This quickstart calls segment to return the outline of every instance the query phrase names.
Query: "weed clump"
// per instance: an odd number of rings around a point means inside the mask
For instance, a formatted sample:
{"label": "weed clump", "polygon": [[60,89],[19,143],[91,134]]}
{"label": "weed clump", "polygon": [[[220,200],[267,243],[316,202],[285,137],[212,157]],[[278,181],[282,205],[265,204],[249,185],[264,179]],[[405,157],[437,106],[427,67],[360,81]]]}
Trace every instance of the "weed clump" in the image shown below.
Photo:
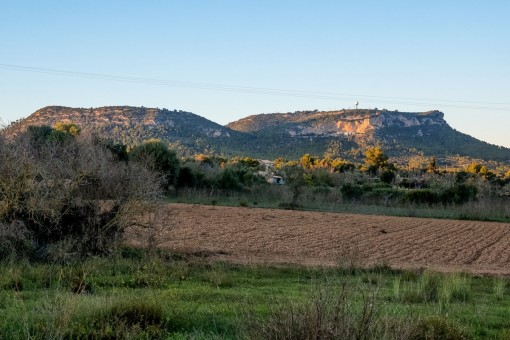
{"label": "weed clump", "polygon": [[412,303],[439,302],[444,307],[453,301],[464,302],[470,299],[471,293],[471,280],[467,275],[461,274],[457,274],[441,275],[441,274],[428,271],[424,271],[419,277],[413,287],[410,282],[404,286],[403,293],[399,294],[404,302]]}
{"label": "weed clump", "polygon": [[507,280],[506,280],[502,278],[495,278],[494,281],[494,287],[493,285],[494,294],[497,300],[503,300],[504,297],[507,289],[508,284]]}
{"label": "weed clump", "polygon": [[252,321],[249,327],[251,331],[251,337],[257,339],[360,339],[383,338],[394,338],[397,328],[402,338],[407,338],[406,333],[410,334],[413,329],[411,324],[404,320],[400,326],[381,317],[381,306],[377,303],[376,290],[366,290],[356,293],[344,283],[332,295],[332,290],[319,287],[312,294],[310,298],[300,303],[293,302],[283,303],[277,303],[268,318],[257,322]]}
{"label": "weed clump", "polygon": [[162,306],[154,301],[142,300],[131,300],[118,302],[102,310],[96,310],[84,318],[90,326],[86,329],[76,328],[72,329],[69,338],[78,338],[85,337],[95,339],[126,339],[135,337],[146,338],[157,338],[164,333],[166,326]]}
{"label": "weed clump", "polygon": [[450,321],[446,317],[438,316],[432,316],[420,321],[416,329],[412,334],[412,338],[418,340],[432,339],[451,340],[458,340],[469,339],[471,338],[467,332],[458,324]]}

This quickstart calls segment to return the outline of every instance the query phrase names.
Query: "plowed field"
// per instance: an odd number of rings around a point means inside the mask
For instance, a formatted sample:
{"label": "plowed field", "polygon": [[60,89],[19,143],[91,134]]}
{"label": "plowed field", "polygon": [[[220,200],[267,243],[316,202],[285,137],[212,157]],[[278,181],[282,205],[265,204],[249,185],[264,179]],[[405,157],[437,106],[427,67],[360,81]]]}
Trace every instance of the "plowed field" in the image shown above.
{"label": "plowed field", "polygon": [[446,271],[465,271],[481,274],[510,274],[510,223],[501,223],[383,216],[264,209],[176,204],[168,204],[169,215],[158,238],[162,246],[177,252],[200,253],[231,261],[247,263],[290,263],[308,265],[362,265],[387,264],[394,267],[409,268],[423,267]]}

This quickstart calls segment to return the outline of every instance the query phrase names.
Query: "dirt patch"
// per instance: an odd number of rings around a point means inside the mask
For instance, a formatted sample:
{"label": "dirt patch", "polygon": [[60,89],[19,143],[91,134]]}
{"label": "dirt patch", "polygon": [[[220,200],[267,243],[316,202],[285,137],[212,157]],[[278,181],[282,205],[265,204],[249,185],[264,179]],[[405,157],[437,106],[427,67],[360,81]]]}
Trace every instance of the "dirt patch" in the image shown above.
{"label": "dirt patch", "polygon": [[[384,264],[402,268],[417,268],[422,267],[445,271],[465,271],[478,274],[510,274],[510,223],[501,223],[399,217],[264,209],[177,204],[168,204],[169,212],[157,237],[159,245],[176,252],[203,252],[224,260],[246,263],[267,263],[276,264],[287,263],[307,265],[364,265]],[[131,237],[131,243],[138,243],[141,236]]]}

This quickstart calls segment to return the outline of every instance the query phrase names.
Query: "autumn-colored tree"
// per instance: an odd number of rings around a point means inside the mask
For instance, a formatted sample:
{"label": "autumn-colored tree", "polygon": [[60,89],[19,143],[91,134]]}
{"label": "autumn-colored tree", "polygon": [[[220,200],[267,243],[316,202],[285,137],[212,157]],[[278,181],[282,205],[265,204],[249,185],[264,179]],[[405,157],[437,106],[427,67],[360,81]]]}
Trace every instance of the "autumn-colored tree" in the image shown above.
{"label": "autumn-colored tree", "polygon": [[365,167],[371,176],[375,176],[378,170],[387,166],[388,162],[387,163],[388,158],[383,152],[379,146],[374,146],[365,151],[364,156],[365,154]]}
{"label": "autumn-colored tree", "polygon": [[54,126],[55,131],[59,131],[67,133],[73,136],[74,137],[78,136],[80,134],[81,130],[76,124],[70,123],[66,123],[58,121]]}
{"label": "autumn-colored tree", "polygon": [[436,170],[436,161],[435,157],[432,157],[429,162],[429,163],[427,167],[427,172],[432,173],[434,173]]}
{"label": "autumn-colored tree", "polygon": [[386,167],[388,164],[388,157],[383,153],[382,149],[378,146],[374,146],[365,151],[365,161],[366,165],[375,167],[380,168]]}
{"label": "autumn-colored tree", "polygon": [[487,174],[488,171],[486,167],[481,164],[474,162],[472,162],[466,169],[466,170],[468,173],[479,174]]}
{"label": "autumn-colored tree", "polygon": [[299,162],[304,169],[311,169],[314,165],[316,160],[309,154],[305,154],[300,158]]}
{"label": "autumn-colored tree", "polygon": [[419,155],[411,157],[410,157],[408,161],[408,169],[412,171],[421,171],[421,170],[426,168],[427,164],[427,160],[426,157]]}

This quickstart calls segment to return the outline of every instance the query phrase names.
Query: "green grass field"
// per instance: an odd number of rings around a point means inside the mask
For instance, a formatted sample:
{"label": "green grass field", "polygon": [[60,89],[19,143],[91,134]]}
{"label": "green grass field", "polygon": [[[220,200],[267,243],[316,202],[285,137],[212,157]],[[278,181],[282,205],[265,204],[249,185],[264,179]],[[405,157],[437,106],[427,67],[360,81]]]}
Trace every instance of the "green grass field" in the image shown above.
{"label": "green grass field", "polygon": [[21,263],[0,265],[0,334],[2,339],[123,338],[217,339],[230,338],[305,338],[319,334],[319,338],[394,338],[396,334],[410,338],[478,338],[507,339],[510,335],[510,284],[508,279],[491,277],[473,277],[466,274],[441,274],[424,271],[397,271],[384,267],[363,270],[352,268],[311,268],[288,266],[244,266],[210,261],[205,258],[172,256],[168,254],[146,255],[138,250],[126,249],[120,257],[91,259],[79,264],[58,265]]}

